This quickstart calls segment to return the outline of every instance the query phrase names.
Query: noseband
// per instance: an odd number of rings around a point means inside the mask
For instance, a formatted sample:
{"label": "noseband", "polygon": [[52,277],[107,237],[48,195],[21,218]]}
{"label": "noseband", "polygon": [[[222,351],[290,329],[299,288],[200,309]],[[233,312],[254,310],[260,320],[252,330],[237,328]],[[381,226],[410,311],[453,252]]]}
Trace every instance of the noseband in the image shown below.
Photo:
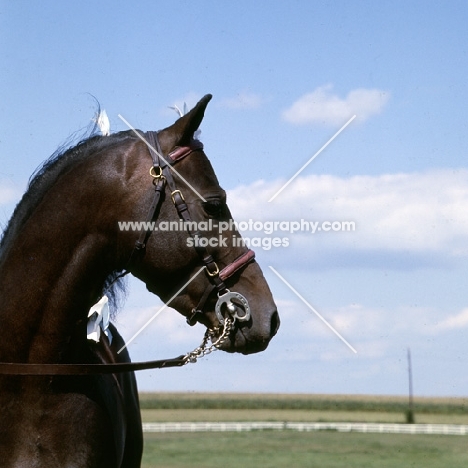
{"label": "noseband", "polygon": [[[246,321],[250,319],[250,309],[247,299],[239,293],[229,291],[224,282],[239,270],[255,259],[255,253],[249,249],[220,271],[219,267],[212,256],[206,248],[194,242],[195,249],[201,260],[210,283],[205,290],[196,306],[192,309],[191,313],[187,319],[187,323],[192,326],[198,321],[198,317],[202,314],[205,305],[212,292],[216,291],[218,296],[215,308],[215,312],[220,324],[224,326],[225,314],[230,315],[233,320]],[[194,225],[182,192],[177,189],[171,169],[172,165],[191,154],[192,152],[203,149],[203,144],[197,140],[193,140],[190,146],[177,147],[164,158],[156,132],[148,132],[145,134],[148,148],[153,162],[150,173],[153,178],[155,194],[147,216],[149,222],[154,221],[160,203],[167,184],[171,194],[171,198],[179,216],[183,220],[189,234],[193,239],[201,237],[201,233],[197,230],[191,231],[190,227]],[[152,231],[148,230],[141,232],[140,236],[136,242],[130,259],[131,263],[145,248]]]}

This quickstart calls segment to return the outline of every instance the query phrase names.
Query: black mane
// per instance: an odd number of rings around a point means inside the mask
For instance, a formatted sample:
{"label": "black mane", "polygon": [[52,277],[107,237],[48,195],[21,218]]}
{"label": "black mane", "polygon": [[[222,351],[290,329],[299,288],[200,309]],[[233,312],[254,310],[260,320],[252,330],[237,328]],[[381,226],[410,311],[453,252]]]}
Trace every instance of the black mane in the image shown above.
{"label": "black mane", "polygon": [[[9,221],[4,230],[0,240],[0,260],[16,237],[23,225],[41,201],[47,192],[61,175],[79,162],[95,153],[120,143],[131,138],[135,138],[132,131],[125,131],[107,136],[97,135],[95,125],[90,133],[89,130],[87,136],[73,146],[70,146],[70,140],[59,148],[43,163],[38,167],[31,177],[26,191],[16,207]],[[113,272],[106,280],[103,292],[109,296],[111,308],[115,311],[118,306],[118,292],[125,292],[125,286],[122,280],[114,281],[120,272]]]}

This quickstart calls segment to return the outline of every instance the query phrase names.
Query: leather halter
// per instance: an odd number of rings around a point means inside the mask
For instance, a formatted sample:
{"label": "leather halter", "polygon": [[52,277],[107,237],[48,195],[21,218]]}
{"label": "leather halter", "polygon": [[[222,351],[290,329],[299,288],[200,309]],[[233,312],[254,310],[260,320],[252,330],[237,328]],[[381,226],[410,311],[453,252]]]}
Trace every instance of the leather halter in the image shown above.
{"label": "leather halter", "polygon": [[[152,173],[155,178],[155,198],[149,213],[148,220],[153,221],[162,191],[166,182],[171,193],[171,197],[179,216],[184,222],[189,235],[193,238],[201,237],[199,230],[191,231],[188,227],[193,225],[189,210],[182,193],[176,187],[170,166],[191,154],[192,152],[203,149],[203,143],[193,139],[190,146],[178,147],[168,154],[168,158],[164,158],[156,132],[147,132],[146,137],[149,151],[153,161]],[[195,243],[195,248],[205,268],[210,284],[205,290],[199,302],[187,319],[189,325],[195,325],[198,316],[203,313],[204,306],[209,297],[215,289],[220,296],[228,291],[224,281],[244,266],[254,260],[256,254],[250,249],[220,271],[214,259],[205,247]],[[136,241],[134,252],[144,249],[151,231],[141,232],[140,238]]]}
{"label": "leather halter", "polygon": [[[148,211],[147,221],[153,221],[159,206],[162,202],[162,195],[165,191],[166,182],[171,192],[171,197],[180,218],[186,221],[185,226],[191,226],[192,219],[182,193],[176,187],[170,167],[193,152],[203,149],[203,144],[197,140],[193,140],[189,146],[177,147],[164,158],[162,152],[156,132],[147,132],[145,135],[148,143],[148,147],[153,163],[150,173],[154,179],[153,183],[155,192],[153,200]],[[139,362],[96,364],[63,364],[41,363],[0,363],[0,375],[48,375],[91,375],[119,373],[158,368],[175,367],[183,366],[187,363],[186,354],[175,358],[162,360]],[[255,253],[249,249],[221,270],[205,247],[197,246],[195,248],[203,263],[210,281],[198,304],[187,319],[188,325],[196,325],[198,315],[203,313],[204,305],[215,288],[220,295],[227,291],[224,281],[255,259]],[[136,242],[128,263],[128,266],[142,253],[150,236],[152,231],[142,231]],[[127,267],[114,281],[130,273]],[[193,237],[199,236],[199,231],[187,231]]]}

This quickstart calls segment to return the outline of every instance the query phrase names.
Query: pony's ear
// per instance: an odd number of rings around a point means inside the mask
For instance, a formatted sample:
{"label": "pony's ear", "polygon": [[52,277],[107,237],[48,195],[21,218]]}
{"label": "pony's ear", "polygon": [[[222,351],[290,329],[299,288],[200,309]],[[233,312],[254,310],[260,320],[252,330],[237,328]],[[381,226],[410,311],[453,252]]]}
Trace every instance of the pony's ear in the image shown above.
{"label": "pony's ear", "polygon": [[207,94],[186,114],[178,119],[174,124],[166,128],[159,133],[160,143],[165,151],[169,151],[176,146],[185,146],[189,145],[193,138],[194,133],[199,127],[203,119],[205,110],[212,97],[212,94]]}

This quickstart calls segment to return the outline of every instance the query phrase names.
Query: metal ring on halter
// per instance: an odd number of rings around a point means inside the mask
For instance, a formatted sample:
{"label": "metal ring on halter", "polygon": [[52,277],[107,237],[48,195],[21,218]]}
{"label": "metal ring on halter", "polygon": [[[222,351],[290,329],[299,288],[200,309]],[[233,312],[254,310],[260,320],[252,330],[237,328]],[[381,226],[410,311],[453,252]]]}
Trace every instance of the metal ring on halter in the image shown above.
{"label": "metal ring on halter", "polygon": [[[162,173],[162,168],[159,166],[152,166],[149,171],[149,172],[151,176],[152,177],[156,179],[162,177],[163,171]],[[159,173],[156,173],[156,170],[157,168]]]}
{"label": "metal ring on halter", "polygon": [[[232,292],[227,289],[223,294],[218,294],[218,299],[215,305],[215,312],[220,324],[223,325],[226,319],[223,314],[223,306],[227,308],[227,313],[233,321],[237,320],[241,322],[249,320],[251,315],[250,308],[248,301],[243,295],[237,292]],[[238,314],[241,310],[244,314]]]}
{"label": "metal ring on halter", "polygon": [[171,194],[171,197],[174,204],[176,203],[174,198],[174,194],[178,193],[183,201],[185,202],[185,199],[181,191],[177,189],[178,190],[174,190]]}

